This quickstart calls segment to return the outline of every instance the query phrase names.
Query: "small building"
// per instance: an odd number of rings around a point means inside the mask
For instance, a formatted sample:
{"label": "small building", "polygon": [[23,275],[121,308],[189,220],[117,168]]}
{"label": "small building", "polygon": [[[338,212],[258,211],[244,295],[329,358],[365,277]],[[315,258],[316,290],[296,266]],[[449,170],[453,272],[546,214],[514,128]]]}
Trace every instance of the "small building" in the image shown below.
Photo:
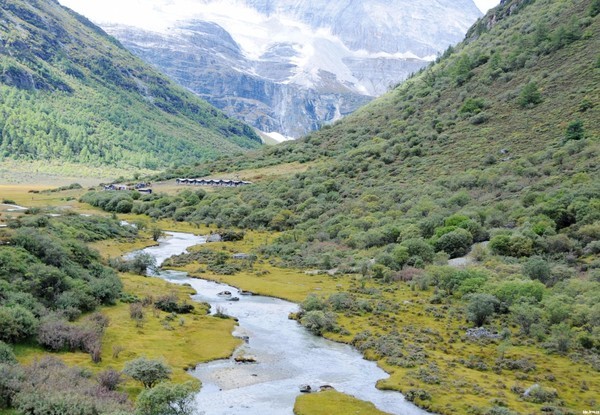
{"label": "small building", "polygon": [[[236,187],[253,184],[252,182],[246,181],[227,179],[213,179],[199,178],[191,179],[183,178],[179,178],[175,180],[177,185],[194,185],[201,186],[224,187]],[[148,186],[142,186],[145,187],[150,187],[149,183]]]}

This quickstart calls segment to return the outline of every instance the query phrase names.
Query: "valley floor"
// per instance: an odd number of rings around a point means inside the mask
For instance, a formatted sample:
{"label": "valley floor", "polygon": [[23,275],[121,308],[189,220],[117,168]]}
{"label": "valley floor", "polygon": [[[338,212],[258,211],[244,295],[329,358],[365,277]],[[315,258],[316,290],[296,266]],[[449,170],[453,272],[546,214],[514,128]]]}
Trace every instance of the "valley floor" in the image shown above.
{"label": "valley floor", "polygon": [[[365,348],[366,357],[377,361],[390,374],[390,378],[380,381],[379,388],[401,391],[417,404],[434,412],[446,414],[464,413],[483,414],[490,406],[510,408],[520,414],[535,414],[543,412],[543,405],[524,400],[518,392],[538,384],[556,391],[562,407],[574,413],[598,409],[597,392],[600,388],[600,375],[585,361],[543,351],[519,336],[516,327],[512,326],[509,340],[473,338],[466,335],[468,325],[462,304],[437,304],[431,300],[435,293],[432,289],[419,290],[402,282],[383,284],[354,275],[330,275],[277,267],[259,255],[251,265],[232,275],[220,275],[208,270],[205,263],[195,261],[173,268],[187,271],[193,276],[219,281],[259,294],[300,302],[312,294],[325,299],[336,293],[350,293],[358,300],[370,304],[371,311],[357,312],[348,310],[336,312],[339,329],[324,334],[330,339],[360,346],[367,338],[371,345]],[[200,362],[230,356],[240,341],[231,335],[235,322],[230,319],[219,319],[205,315],[205,310],[197,306],[194,314],[184,318],[183,324],[167,320],[167,313],[147,311],[143,323],[135,323],[129,316],[129,304],[120,301],[116,306],[101,309],[111,320],[102,342],[102,362],[94,365],[84,353],[63,353],[60,357],[68,363],[90,368],[95,372],[108,367],[121,369],[125,361],[137,356],[162,357],[175,369],[173,379],[180,382],[191,378],[184,370]],[[58,211],[66,209],[103,215],[107,214],[76,201],[83,190],[70,190],[48,193],[29,193],[32,189],[41,190],[42,186],[5,185],[0,187],[1,197],[20,205],[37,207],[49,205]],[[364,403],[334,392],[299,397],[294,411],[299,415],[317,415],[323,413],[344,413],[377,414],[382,413]],[[121,274],[126,293],[142,298],[172,291],[181,299],[189,299],[189,288],[171,285],[157,279]],[[235,242],[220,242],[196,247],[193,251],[206,250],[230,254],[255,252],[278,235],[272,233],[247,231],[243,240]],[[105,257],[115,257],[154,243],[147,230],[141,239],[103,242],[93,245]],[[212,229],[192,224],[156,220],[152,225],[167,230],[208,234]],[[15,350],[22,363],[30,362],[45,352],[35,346],[22,346]],[[395,358],[383,358],[377,350],[402,345],[403,352]],[[493,332],[510,325],[499,317],[488,325]],[[121,214],[120,219],[150,223],[150,218]],[[123,389],[135,396],[141,389],[130,380]],[[499,360],[515,363],[514,367],[498,367]],[[338,411],[327,412],[332,404]]]}

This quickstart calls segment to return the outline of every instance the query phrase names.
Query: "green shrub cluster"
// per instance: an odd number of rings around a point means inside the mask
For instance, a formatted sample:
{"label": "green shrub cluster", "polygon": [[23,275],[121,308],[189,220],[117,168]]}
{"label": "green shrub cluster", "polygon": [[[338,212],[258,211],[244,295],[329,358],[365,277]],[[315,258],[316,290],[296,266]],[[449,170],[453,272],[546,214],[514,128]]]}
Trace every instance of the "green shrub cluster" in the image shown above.
{"label": "green shrub cluster", "polygon": [[[74,215],[49,219],[43,216],[27,216],[11,224],[12,228],[6,237],[10,245],[0,248],[0,326],[0,340],[12,343],[21,342],[36,336],[41,320],[53,313],[58,313],[68,319],[74,319],[84,312],[93,310],[100,304],[113,304],[121,296],[122,284],[115,272],[102,264],[99,254],[86,246],[82,241],[92,241],[116,237],[132,236],[132,230],[122,227],[115,221],[103,218],[78,216]],[[41,217],[46,219],[40,222]]]}

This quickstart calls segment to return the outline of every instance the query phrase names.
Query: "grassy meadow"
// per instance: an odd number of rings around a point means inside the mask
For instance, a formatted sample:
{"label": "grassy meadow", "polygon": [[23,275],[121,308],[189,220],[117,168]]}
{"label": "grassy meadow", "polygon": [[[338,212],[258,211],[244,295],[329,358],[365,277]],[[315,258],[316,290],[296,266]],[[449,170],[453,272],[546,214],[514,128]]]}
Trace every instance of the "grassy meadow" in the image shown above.
{"label": "grassy meadow", "polygon": [[334,391],[324,391],[316,393],[301,395],[296,401],[294,408],[294,415],[328,415],[332,414],[373,415],[385,415],[386,413],[375,408],[373,404],[361,401],[353,397]]}

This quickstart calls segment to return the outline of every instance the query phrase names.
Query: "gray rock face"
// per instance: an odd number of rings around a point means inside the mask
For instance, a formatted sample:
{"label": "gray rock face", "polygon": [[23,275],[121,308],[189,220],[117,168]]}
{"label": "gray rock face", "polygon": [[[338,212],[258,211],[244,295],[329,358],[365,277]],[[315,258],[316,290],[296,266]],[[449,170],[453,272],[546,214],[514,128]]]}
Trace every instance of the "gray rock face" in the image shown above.
{"label": "gray rock face", "polygon": [[[264,19],[245,30],[249,23],[218,15],[211,21],[212,16],[198,12],[194,20],[178,21],[167,30],[155,31],[113,24],[103,24],[104,29],[121,41],[126,47],[217,107],[267,133],[275,132],[288,137],[296,138],[347,115],[398,83],[428,63],[429,59],[460,39],[480,14],[472,0],[439,0],[428,2],[413,2],[406,0],[346,0],[335,2],[320,0],[238,0],[239,4]],[[226,0],[201,0],[208,8]]]}

